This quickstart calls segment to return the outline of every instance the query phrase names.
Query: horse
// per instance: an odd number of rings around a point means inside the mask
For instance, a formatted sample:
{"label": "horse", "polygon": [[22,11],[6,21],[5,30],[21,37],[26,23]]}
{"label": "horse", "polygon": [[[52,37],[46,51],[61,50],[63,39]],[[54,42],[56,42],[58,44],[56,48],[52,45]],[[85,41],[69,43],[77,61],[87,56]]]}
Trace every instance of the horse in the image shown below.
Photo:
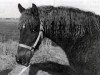
{"label": "horse", "polygon": [[[20,10],[21,16],[19,22],[20,37],[18,50],[17,52],[16,59],[17,63],[27,66],[29,65],[30,60],[34,54],[34,53],[38,48],[41,43],[42,39],[45,37],[49,38],[62,48],[68,57],[68,58],[70,65],[71,66],[67,66],[52,62],[39,63],[33,64],[29,67],[31,68],[30,74],[34,73],[35,74],[39,69],[50,73],[53,75],[99,75],[100,70],[99,63],[100,65],[99,59],[100,61],[99,52],[100,30],[100,16],[88,11],[84,11],[77,8],[73,8],[61,6],[60,7],[46,6],[37,7],[35,4],[32,4],[32,8],[25,9],[25,8],[20,5],[22,4],[18,4],[19,12]],[[75,69],[75,71],[72,70]],[[35,69],[34,71],[32,70]]]}

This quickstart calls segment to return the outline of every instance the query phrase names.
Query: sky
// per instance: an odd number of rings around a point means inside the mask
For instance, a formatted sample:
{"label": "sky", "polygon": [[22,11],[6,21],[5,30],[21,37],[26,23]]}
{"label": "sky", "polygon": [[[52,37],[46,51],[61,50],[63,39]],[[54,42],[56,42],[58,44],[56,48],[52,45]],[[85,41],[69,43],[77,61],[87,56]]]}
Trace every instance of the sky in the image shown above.
{"label": "sky", "polygon": [[37,6],[46,5],[60,6],[73,7],[82,9],[82,10],[95,12],[95,13],[100,15],[100,0],[0,0],[0,18],[19,18],[21,14],[19,12],[18,7],[18,3],[20,3],[23,7],[28,8],[32,6],[32,3],[35,3]]}

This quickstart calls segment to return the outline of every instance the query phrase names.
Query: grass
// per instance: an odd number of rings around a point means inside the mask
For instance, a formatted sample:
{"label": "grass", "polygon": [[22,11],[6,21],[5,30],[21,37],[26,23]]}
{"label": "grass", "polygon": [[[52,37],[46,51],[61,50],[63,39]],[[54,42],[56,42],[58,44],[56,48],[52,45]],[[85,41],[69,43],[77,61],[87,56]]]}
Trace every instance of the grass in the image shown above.
{"label": "grass", "polygon": [[16,62],[15,61],[15,55],[17,51],[18,43],[19,34],[18,29],[18,21],[16,20],[11,21],[13,20],[8,20],[2,19],[4,20],[0,20],[0,71],[3,70],[12,68]]}

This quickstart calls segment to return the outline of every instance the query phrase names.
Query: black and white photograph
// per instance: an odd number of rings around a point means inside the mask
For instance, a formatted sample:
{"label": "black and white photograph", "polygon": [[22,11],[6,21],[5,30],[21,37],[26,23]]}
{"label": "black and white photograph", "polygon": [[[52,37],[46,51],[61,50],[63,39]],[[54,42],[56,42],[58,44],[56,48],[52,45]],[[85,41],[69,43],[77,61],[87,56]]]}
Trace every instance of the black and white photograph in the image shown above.
{"label": "black and white photograph", "polygon": [[100,75],[100,0],[0,0],[0,75]]}

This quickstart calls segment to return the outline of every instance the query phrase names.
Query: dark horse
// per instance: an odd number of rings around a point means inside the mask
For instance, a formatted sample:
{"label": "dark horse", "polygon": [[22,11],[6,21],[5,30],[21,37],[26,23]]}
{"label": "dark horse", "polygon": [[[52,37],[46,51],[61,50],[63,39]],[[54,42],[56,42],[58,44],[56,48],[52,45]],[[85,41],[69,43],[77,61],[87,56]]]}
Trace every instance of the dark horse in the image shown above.
{"label": "dark horse", "polygon": [[[78,75],[99,75],[100,65],[100,43],[100,16],[93,13],[80,10],[76,8],[58,7],[48,6],[44,6],[38,7],[34,4],[33,3],[32,8],[27,9],[23,8],[19,3],[18,8],[22,15],[21,15],[19,23],[20,35],[20,39],[19,43],[24,45],[18,47],[18,52],[16,57],[16,61],[20,64],[25,65],[27,66],[29,63],[34,53],[35,52],[30,49],[36,50],[41,42],[42,41],[41,37],[38,41],[37,45],[34,47],[32,47],[34,43],[35,43],[40,31],[41,31],[40,28],[41,23],[40,20],[42,20],[43,26],[43,36],[48,38],[55,42],[58,45],[63,49],[68,57],[70,65],[70,66],[61,65],[53,62],[49,62],[35,64],[31,65],[30,69],[31,67],[30,75],[33,71],[32,69],[35,69],[34,72],[34,73],[38,71],[36,70],[41,70],[46,71],[54,75],[75,75],[75,73]],[[73,67],[75,71],[74,73],[73,69],[70,67]]]}

